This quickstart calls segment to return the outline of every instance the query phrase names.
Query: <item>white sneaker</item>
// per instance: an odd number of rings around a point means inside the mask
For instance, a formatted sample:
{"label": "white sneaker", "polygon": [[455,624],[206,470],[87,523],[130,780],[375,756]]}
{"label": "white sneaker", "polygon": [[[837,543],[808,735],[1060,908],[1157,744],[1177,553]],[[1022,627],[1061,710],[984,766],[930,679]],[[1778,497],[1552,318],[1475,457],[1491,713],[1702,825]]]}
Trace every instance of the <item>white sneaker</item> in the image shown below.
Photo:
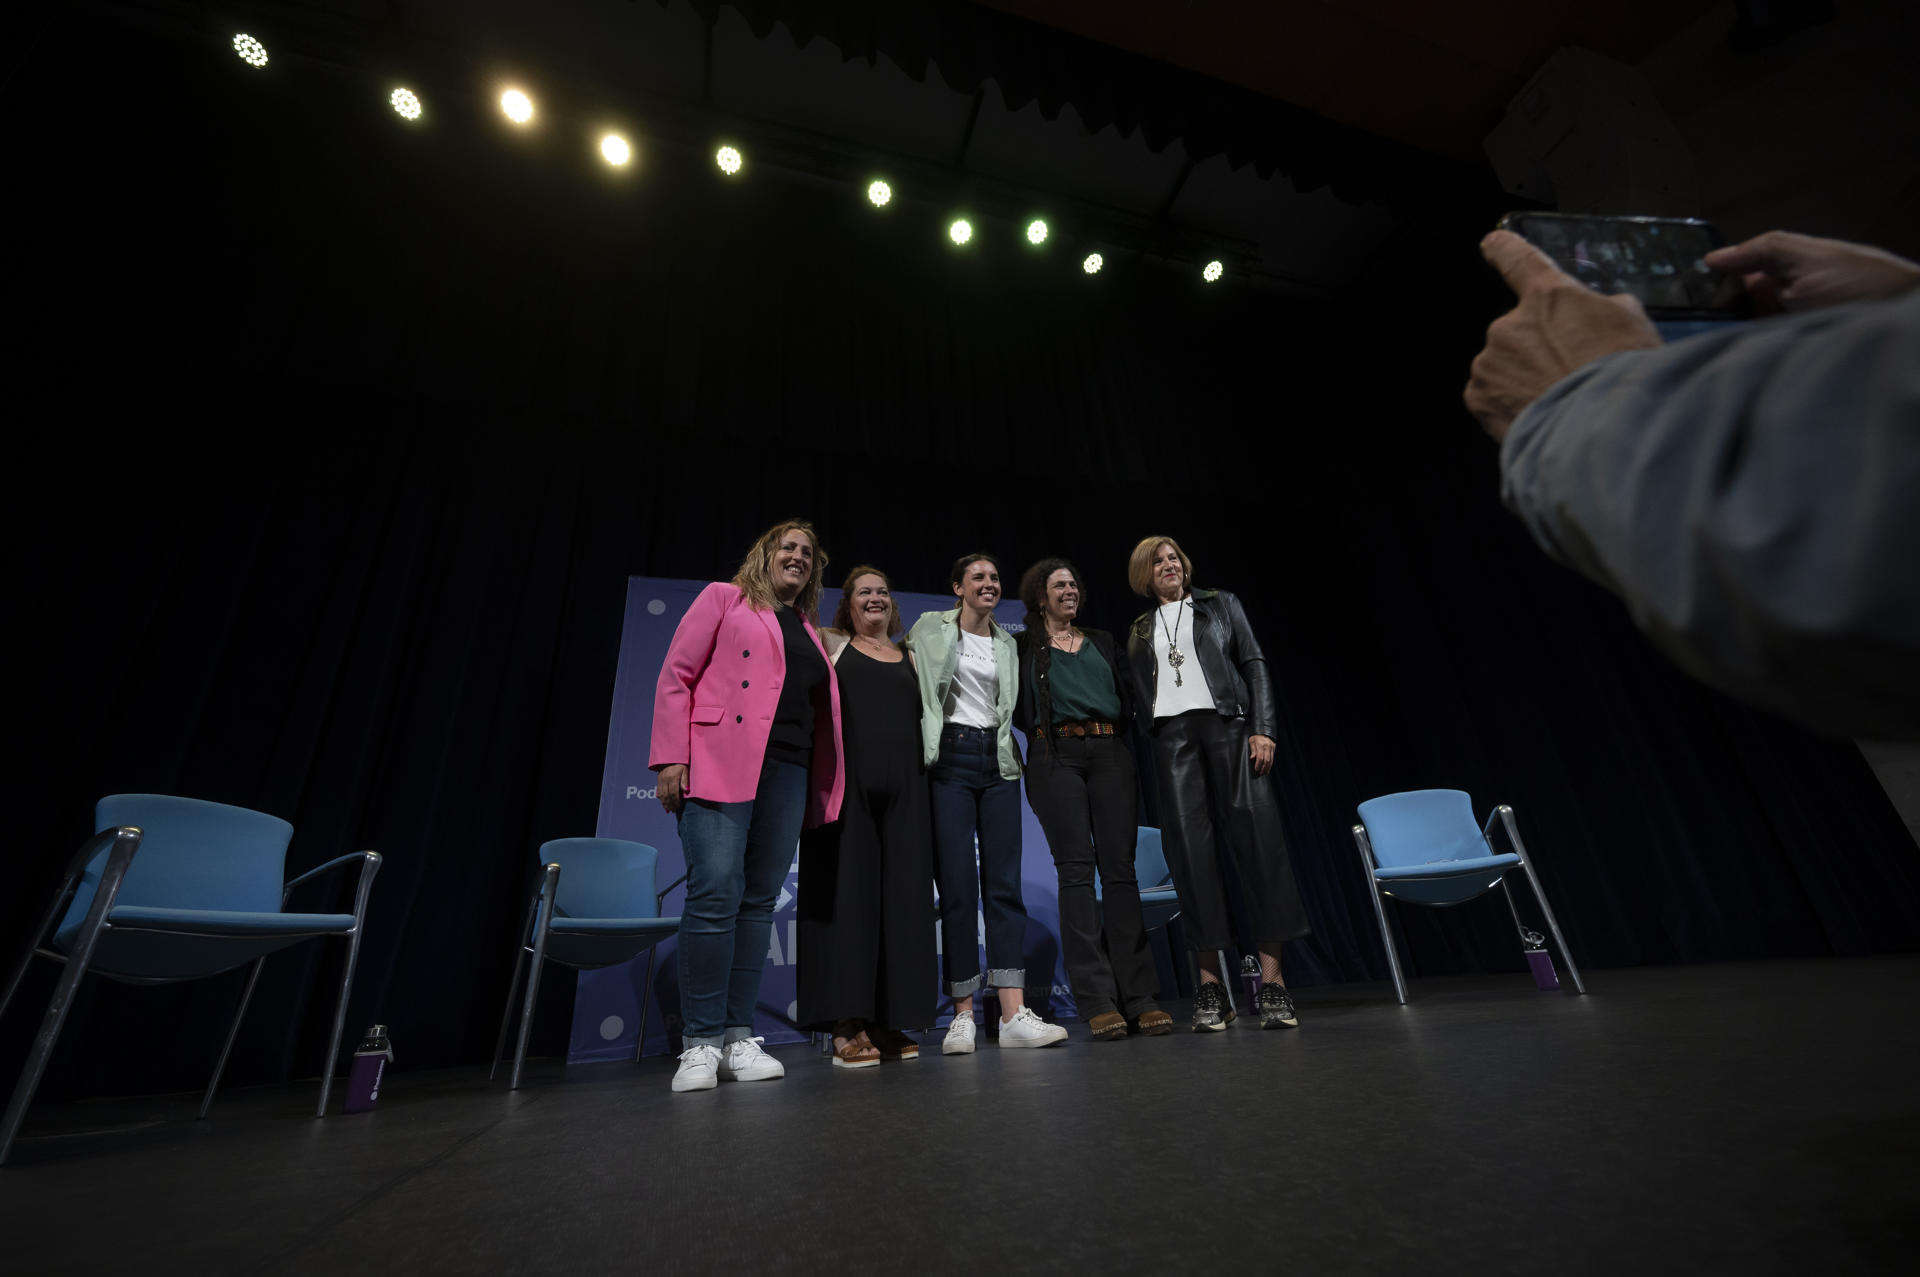
{"label": "white sneaker", "polygon": [[1065,1027],[1044,1022],[1030,1007],[1023,1006],[1011,1019],[1001,1020],[998,1041],[1001,1048],[1038,1048],[1053,1045],[1066,1040],[1068,1032]]}
{"label": "white sneaker", "polygon": [[942,1043],[941,1051],[943,1055],[967,1054],[975,1052],[976,1026],[971,1014],[964,1016],[957,1016],[953,1019]]}
{"label": "white sneaker", "polygon": [[784,1077],[784,1066],[761,1049],[762,1037],[750,1037],[736,1040],[728,1044],[718,1068],[718,1079],[726,1081],[747,1081],[770,1080]]}
{"label": "white sneaker", "polygon": [[680,1063],[672,1082],[672,1091],[679,1092],[713,1089],[716,1085],[716,1072],[723,1054],[719,1048],[709,1045],[697,1045],[684,1050],[679,1057]]}

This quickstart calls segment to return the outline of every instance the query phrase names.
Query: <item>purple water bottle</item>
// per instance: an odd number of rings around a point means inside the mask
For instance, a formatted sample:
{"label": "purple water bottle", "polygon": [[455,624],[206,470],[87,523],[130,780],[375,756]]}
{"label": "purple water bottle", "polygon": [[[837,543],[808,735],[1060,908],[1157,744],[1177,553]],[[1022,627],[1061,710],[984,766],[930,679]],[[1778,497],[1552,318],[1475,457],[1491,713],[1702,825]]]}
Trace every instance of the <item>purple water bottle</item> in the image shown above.
{"label": "purple water bottle", "polygon": [[1258,958],[1253,955],[1244,955],[1242,965],[1242,976],[1249,985],[1249,1005],[1257,1007],[1259,990],[1262,978],[1261,968]]}
{"label": "purple water bottle", "polygon": [[394,1058],[384,1025],[373,1025],[359,1045],[354,1055],[344,1107],[345,1113],[358,1113],[372,1110],[377,1099],[385,1067]]}
{"label": "purple water bottle", "polygon": [[1551,957],[1544,944],[1544,936],[1527,930],[1524,934],[1526,945],[1526,955],[1538,988],[1542,990],[1554,990],[1560,987]]}

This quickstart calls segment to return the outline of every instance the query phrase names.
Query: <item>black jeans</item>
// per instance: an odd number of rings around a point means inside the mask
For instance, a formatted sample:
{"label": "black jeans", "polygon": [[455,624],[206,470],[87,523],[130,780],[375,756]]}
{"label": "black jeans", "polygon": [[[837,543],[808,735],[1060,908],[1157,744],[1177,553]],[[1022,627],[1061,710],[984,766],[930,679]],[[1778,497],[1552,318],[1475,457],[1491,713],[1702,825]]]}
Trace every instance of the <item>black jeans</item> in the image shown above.
{"label": "black jeans", "polygon": [[[1134,862],[1136,847],[1136,772],[1130,749],[1118,736],[1038,739],[1029,749],[1026,794],[1047,838],[1058,873],[1061,936],[1069,981],[1082,1019],[1118,1010],[1133,1018],[1153,1008],[1157,981],[1144,930]],[[1094,881],[1096,867],[1102,886],[1102,901],[1095,900]]]}
{"label": "black jeans", "polygon": [[1274,944],[1306,934],[1310,929],[1292,872],[1271,782],[1252,773],[1246,720],[1200,709],[1155,722],[1153,733],[1161,800],[1163,846],[1180,903],[1183,926],[1189,947],[1203,954],[1234,943],[1223,870],[1215,846],[1215,812],[1224,817],[1228,848],[1247,887],[1258,945]]}

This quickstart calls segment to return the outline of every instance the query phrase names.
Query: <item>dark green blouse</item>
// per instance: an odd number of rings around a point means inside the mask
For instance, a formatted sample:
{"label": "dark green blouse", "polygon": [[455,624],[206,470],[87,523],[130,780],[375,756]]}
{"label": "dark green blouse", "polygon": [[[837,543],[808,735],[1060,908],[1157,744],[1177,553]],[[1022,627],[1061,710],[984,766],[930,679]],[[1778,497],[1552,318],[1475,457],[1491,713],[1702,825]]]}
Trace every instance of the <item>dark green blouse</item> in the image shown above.
{"label": "dark green blouse", "polygon": [[1100,651],[1090,644],[1083,644],[1079,652],[1069,655],[1056,650],[1052,654],[1048,676],[1051,687],[1051,720],[1055,724],[1091,719],[1114,721],[1120,716],[1120,702],[1111,667]]}

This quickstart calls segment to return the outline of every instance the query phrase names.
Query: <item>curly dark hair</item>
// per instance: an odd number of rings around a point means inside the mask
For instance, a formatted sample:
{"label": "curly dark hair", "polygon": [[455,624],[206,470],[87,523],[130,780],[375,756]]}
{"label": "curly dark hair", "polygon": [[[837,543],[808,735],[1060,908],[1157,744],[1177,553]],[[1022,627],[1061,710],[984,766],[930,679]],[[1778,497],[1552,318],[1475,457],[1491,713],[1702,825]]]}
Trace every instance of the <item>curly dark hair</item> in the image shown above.
{"label": "curly dark hair", "polygon": [[1080,591],[1081,611],[1084,615],[1088,597],[1081,575],[1069,560],[1058,556],[1049,556],[1033,564],[1023,573],[1019,588],[1019,596],[1026,609],[1024,624],[1028,630],[1044,634],[1044,607],[1047,583],[1053,573],[1063,569],[1068,571]]}

